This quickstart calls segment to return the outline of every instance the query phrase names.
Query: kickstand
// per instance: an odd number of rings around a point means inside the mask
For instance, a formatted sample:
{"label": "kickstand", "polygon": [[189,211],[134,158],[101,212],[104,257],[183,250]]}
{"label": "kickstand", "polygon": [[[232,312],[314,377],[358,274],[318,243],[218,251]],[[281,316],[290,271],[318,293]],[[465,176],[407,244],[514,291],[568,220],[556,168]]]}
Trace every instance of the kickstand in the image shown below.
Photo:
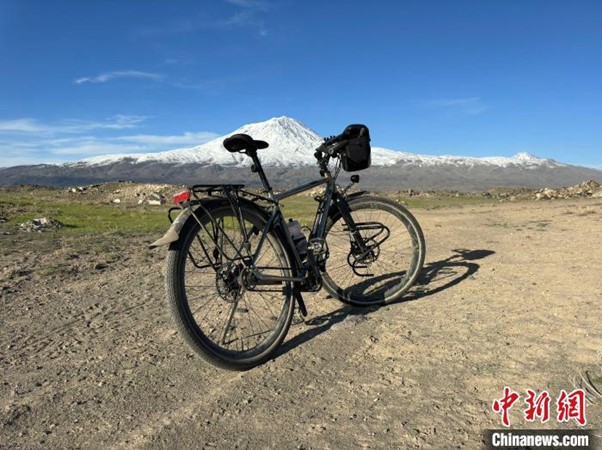
{"label": "kickstand", "polygon": [[293,294],[296,300],[299,307],[299,310],[303,318],[303,319],[305,323],[305,318],[307,315],[307,310],[302,296],[300,291],[298,289],[294,289]]}

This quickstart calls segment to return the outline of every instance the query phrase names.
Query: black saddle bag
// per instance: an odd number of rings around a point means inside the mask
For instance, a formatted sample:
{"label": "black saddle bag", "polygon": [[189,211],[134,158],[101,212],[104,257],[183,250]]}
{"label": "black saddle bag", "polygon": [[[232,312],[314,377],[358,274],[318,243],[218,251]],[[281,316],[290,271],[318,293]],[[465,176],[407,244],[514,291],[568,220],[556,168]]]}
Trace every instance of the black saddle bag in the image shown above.
{"label": "black saddle bag", "polygon": [[354,172],[368,168],[371,164],[371,151],[369,131],[365,125],[358,124],[356,125],[350,125],[345,129],[344,134],[348,136],[348,142],[341,154],[342,165],[344,170],[348,172]]}

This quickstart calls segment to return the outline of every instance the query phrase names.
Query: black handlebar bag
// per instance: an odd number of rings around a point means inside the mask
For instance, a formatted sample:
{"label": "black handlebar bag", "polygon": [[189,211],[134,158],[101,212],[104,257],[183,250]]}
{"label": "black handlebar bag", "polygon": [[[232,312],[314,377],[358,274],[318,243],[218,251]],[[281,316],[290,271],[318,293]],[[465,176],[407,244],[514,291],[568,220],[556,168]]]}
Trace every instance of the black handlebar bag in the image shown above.
{"label": "black handlebar bag", "polygon": [[341,154],[341,158],[343,169],[347,172],[354,172],[368,168],[371,164],[371,151],[369,131],[365,125],[358,124],[354,125],[350,125],[345,129],[344,134],[347,138],[348,142]]}

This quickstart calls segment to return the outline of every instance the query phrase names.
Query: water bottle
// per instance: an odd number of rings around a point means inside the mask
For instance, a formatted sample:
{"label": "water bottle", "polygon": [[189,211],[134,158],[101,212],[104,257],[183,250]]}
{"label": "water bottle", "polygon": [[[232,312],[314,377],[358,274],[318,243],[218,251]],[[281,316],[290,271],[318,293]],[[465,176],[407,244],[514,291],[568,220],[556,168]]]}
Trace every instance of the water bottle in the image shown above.
{"label": "water bottle", "polygon": [[307,255],[307,251],[308,245],[306,237],[301,230],[301,226],[299,222],[295,220],[290,219],[287,225],[289,233],[291,236],[301,260],[305,259]]}

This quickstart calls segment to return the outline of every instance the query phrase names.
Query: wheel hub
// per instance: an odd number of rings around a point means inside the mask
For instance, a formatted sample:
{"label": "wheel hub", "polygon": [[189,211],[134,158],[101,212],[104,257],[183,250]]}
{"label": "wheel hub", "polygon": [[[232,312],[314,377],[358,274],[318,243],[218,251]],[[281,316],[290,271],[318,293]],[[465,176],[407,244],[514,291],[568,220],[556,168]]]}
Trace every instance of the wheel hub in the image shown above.
{"label": "wheel hub", "polygon": [[244,289],[240,279],[240,276],[243,270],[242,264],[236,264],[230,263],[226,266],[216,272],[216,288],[219,296],[225,301],[229,303],[233,303],[239,300],[242,295]]}
{"label": "wheel hub", "polygon": [[367,272],[371,265],[378,260],[380,253],[380,247],[373,237],[364,240],[367,251],[363,252],[356,243],[352,243],[351,249],[347,258],[347,262],[355,274],[363,277],[372,276],[372,274]]}
{"label": "wheel hub", "polygon": [[377,260],[380,254],[380,247],[376,241],[372,238],[370,238],[365,240],[365,244],[367,251],[363,253],[357,244],[353,243],[352,248],[348,256],[348,260],[351,266],[355,265],[360,264],[364,265],[373,263]]}

